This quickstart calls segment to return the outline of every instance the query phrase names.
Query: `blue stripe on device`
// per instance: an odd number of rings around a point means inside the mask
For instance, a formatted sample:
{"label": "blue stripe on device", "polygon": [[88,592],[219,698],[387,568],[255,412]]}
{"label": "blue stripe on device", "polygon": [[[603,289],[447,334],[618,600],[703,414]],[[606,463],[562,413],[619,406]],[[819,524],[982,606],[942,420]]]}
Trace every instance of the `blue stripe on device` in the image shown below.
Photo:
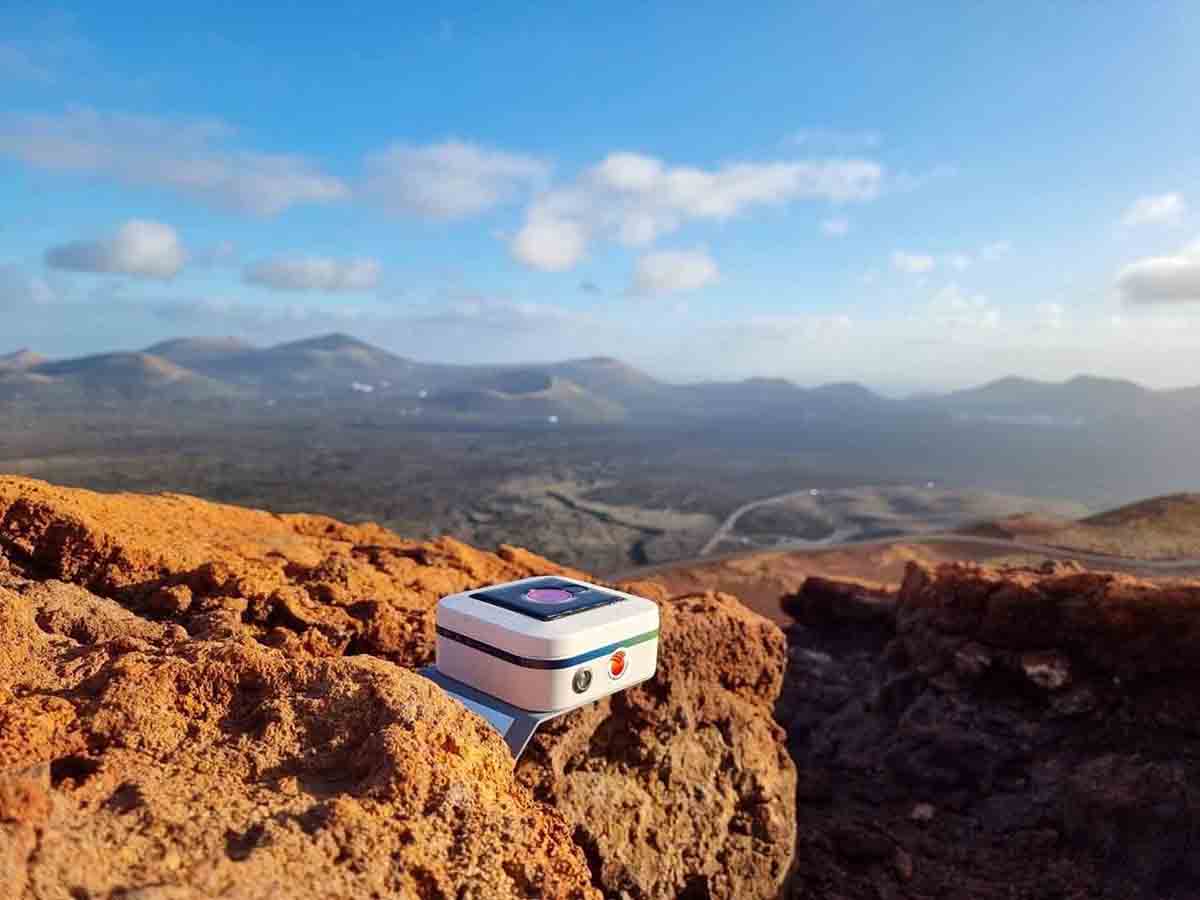
{"label": "blue stripe on device", "polygon": [[553,670],[569,668],[610,654],[620,649],[631,647],[649,640],[657,639],[659,635],[659,628],[572,657],[559,659],[544,659],[524,657],[514,654],[438,625],[436,629],[437,635],[518,666],[526,668],[544,670]]}

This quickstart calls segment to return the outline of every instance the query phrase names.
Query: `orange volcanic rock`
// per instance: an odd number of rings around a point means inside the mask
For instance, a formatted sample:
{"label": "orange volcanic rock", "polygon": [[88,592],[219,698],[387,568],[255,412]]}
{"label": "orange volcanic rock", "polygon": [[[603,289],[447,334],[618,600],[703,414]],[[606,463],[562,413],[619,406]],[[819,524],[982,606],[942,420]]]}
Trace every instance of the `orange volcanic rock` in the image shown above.
{"label": "orange volcanic rock", "polygon": [[535,738],[518,771],[521,780],[559,809],[574,828],[577,841],[586,849],[607,893],[616,897],[777,897],[791,860],[795,831],[795,773],[783,743],[783,732],[772,719],[772,705],[781,688],[786,650],[781,630],[725,594],[707,594],[662,601],[663,636],[659,674],[645,689],[629,691],[549,723]]}
{"label": "orange volcanic rock", "polygon": [[416,674],[367,656],[343,659],[290,658],[250,641],[195,641],[176,626],[145,623],[108,600],[84,600],[77,589],[16,584],[16,590],[0,588],[0,639],[7,651],[0,677],[13,698],[4,704],[0,786],[0,833],[10,849],[0,860],[6,896],[109,896],[138,889],[137,896],[314,897],[380,895],[597,896],[584,860],[562,819],[515,784],[508,749],[489,727]]}
{"label": "orange volcanic rock", "polygon": [[280,515],[211,503],[180,495],[110,495],[60,488],[30,479],[0,476],[0,543],[10,561],[33,575],[70,581],[145,615],[181,622],[195,637],[218,638],[242,633],[284,650],[334,656],[347,652],[369,652],[411,667],[428,663],[433,655],[433,619],[428,611],[440,596],[481,584],[549,573],[578,574],[523,550],[502,546],[497,555],[482,552],[447,537],[430,543],[407,541],[373,524],[351,526],[317,515]]}
{"label": "orange volcanic rock", "polygon": [[945,635],[970,635],[985,643],[1009,650],[1061,649],[1087,665],[1125,676],[1200,670],[1200,582],[1154,583],[1126,575],[1085,571],[1076,566],[995,570],[967,564],[945,564],[935,568],[913,564],[909,568],[898,596],[901,631],[915,631],[914,626],[926,625]]}
{"label": "orange volcanic rock", "polygon": [[515,772],[506,747],[487,725],[409,670],[431,660],[435,601],[446,593],[534,574],[577,574],[515,547],[484,553],[450,539],[414,543],[373,525],[350,526],[319,516],[279,516],[177,496],[103,495],[0,476],[0,896],[274,897],[361,896],[592,897],[598,894],[667,898],[701,890],[709,897],[775,897],[784,886],[795,838],[794,770],[771,714],[787,658],[781,631],[728,596],[663,597],[661,664],[655,680],[553,724]]}
{"label": "orange volcanic rock", "polygon": [[782,608],[799,621],[815,624],[838,622],[889,622],[894,614],[894,599],[889,592],[874,585],[865,585],[858,582],[811,576],[804,581],[799,591],[782,597]]}

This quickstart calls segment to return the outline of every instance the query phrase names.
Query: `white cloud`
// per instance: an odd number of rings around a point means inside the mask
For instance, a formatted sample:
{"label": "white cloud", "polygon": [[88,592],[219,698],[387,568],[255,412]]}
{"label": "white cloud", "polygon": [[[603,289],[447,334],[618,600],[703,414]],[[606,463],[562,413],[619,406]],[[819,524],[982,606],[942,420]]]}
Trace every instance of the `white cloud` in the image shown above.
{"label": "white cloud", "polygon": [[549,165],[533,157],[507,153],[458,141],[448,141],[437,145],[415,146],[398,143],[368,156],[363,192],[366,199],[392,211],[430,218],[461,218],[479,214],[513,198],[549,177]]}
{"label": "white cloud", "polygon": [[1147,225],[1177,224],[1183,217],[1187,208],[1183,197],[1178,193],[1173,192],[1157,195],[1148,195],[1138,198],[1129,208],[1122,217],[1121,224],[1128,227]]}
{"label": "white cloud", "polygon": [[964,330],[991,330],[998,326],[1000,319],[1000,311],[992,305],[986,296],[980,293],[969,294],[965,292],[955,283],[951,283],[938,291],[928,306],[928,313],[936,325],[947,329]]}
{"label": "white cloud", "polygon": [[1130,305],[1145,305],[1190,302],[1200,302],[1200,239],[1173,255],[1145,258],[1126,265],[1116,275],[1116,285],[1123,300]]}
{"label": "white cloud", "polygon": [[1057,302],[1048,302],[1039,305],[1037,309],[1037,325],[1044,329],[1055,330],[1061,330],[1065,325],[1065,308]]}
{"label": "white cloud", "polygon": [[890,257],[892,266],[897,270],[911,274],[918,274],[930,272],[936,267],[936,260],[931,255],[909,253],[901,251],[894,251]]}
{"label": "white cloud", "polygon": [[573,267],[585,256],[587,247],[587,235],[583,226],[577,222],[563,219],[545,218],[537,218],[527,221],[514,238],[510,246],[511,252],[516,259],[530,267],[549,272],[564,271]]}
{"label": "white cloud", "polygon": [[46,251],[45,263],[53,268],[87,272],[130,275],[149,278],[168,279],[174,277],[187,262],[187,254],[174,228],[162,223],[140,220],[132,220],[122,225],[112,237],[90,241],[78,241],[54,247]]}
{"label": "white cloud", "polygon": [[73,108],[60,115],[12,115],[0,119],[0,153],[41,169],[65,173],[103,176],[126,184],[173,189],[221,208],[259,215],[273,215],[299,204],[342,200],[350,193],[341,179],[321,172],[301,157],[282,154],[266,154],[224,148],[234,130],[220,121],[209,119],[174,119],[101,112],[87,108]]}
{"label": "white cloud", "polygon": [[381,273],[381,263],[372,259],[359,259],[339,260],[321,257],[273,258],[249,265],[243,270],[243,280],[247,283],[281,291],[353,292],[371,290],[378,286]]}
{"label": "white cloud", "polygon": [[720,277],[717,265],[704,251],[662,251],[646,254],[637,261],[630,290],[633,294],[646,296],[698,290],[716,281]]}
{"label": "white cloud", "polygon": [[[574,183],[542,193],[527,210],[525,224],[513,240],[512,249],[518,259],[537,268],[569,268],[585,255],[589,242],[612,239],[630,247],[644,247],[693,220],[726,221],[759,206],[778,206],[802,199],[823,199],[835,202],[868,200],[877,195],[883,172],[881,165],[864,159],[730,164],[711,170],[683,166],[674,168],[655,158],[633,153],[613,153],[581,174]],[[554,250],[543,255],[538,248],[549,244]]]}
{"label": "white cloud", "polygon": [[940,266],[960,272],[966,271],[979,260],[992,261],[1000,259],[1011,251],[1011,246],[1008,242],[1002,241],[988,244],[981,248],[977,255],[965,252],[955,252],[935,257],[929,254],[911,253],[897,250],[890,255],[893,268],[911,274],[920,274],[932,271]]}
{"label": "white cloud", "polygon": [[612,153],[592,169],[592,176],[598,182],[618,191],[631,192],[644,192],[653,190],[663,177],[666,169],[663,163],[658,159],[628,152]]}
{"label": "white cloud", "polygon": [[823,234],[830,237],[840,237],[846,235],[849,230],[849,221],[846,217],[835,216],[821,222],[820,228]]}

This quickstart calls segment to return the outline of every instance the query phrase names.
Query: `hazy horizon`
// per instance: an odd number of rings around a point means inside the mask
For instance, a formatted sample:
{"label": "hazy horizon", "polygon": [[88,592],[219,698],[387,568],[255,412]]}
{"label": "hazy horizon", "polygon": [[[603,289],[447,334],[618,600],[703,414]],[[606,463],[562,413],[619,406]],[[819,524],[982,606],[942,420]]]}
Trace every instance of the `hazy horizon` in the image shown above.
{"label": "hazy horizon", "polygon": [[52,354],[37,346],[0,346],[0,357],[24,351],[29,351],[53,360],[120,353],[146,352],[159,343],[175,340],[228,340],[241,341],[256,349],[265,349],[278,344],[342,335],[371,345],[418,363],[439,364],[492,364],[534,367],[590,358],[610,358],[631,366],[661,382],[683,384],[711,381],[730,381],[754,378],[783,378],[803,387],[814,387],[837,383],[858,383],[883,396],[898,399],[925,392],[944,393],[978,387],[1006,378],[1013,377],[1048,383],[1061,383],[1082,377],[1132,381],[1153,390],[1200,386],[1200,375],[1196,381],[1160,387],[1095,371],[1080,371],[1061,378],[1041,378],[1021,372],[1006,372],[993,378],[961,384],[917,385],[908,388],[887,386],[854,379],[830,378],[800,381],[776,372],[756,371],[720,376],[673,377],[654,368],[653,364],[638,365],[616,352],[603,352],[584,355],[502,360],[474,359],[455,361],[430,357],[419,353],[404,353],[366,336],[343,330],[338,332],[322,332],[306,333],[280,340],[263,340],[247,334],[170,334],[145,345],[104,347],[96,346],[78,353]]}

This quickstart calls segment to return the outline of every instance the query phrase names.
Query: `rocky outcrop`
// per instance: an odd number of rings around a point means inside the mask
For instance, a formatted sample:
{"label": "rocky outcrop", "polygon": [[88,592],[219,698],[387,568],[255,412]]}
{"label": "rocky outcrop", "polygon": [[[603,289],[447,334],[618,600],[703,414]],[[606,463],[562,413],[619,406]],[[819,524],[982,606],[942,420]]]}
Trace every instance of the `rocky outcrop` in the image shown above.
{"label": "rocky outcrop", "polygon": [[515,783],[506,746],[486,725],[416,674],[368,656],[346,659],[290,658],[249,641],[192,641],[179,626],[147,623],[110,602],[61,584],[20,583],[0,591],[0,637],[6,652],[0,676],[7,692],[0,718],[0,831],[9,850],[0,860],[4,897],[173,897],[484,896],[599,896],[565,822]]}
{"label": "rocky outcrop", "polygon": [[184,898],[207,896],[774,897],[785,880],[795,841],[794,770],[771,712],[784,675],[785,647],[780,629],[723,595],[664,597],[660,670],[653,682],[565,718],[540,735],[516,773],[506,748],[485,724],[410,670],[432,659],[433,607],[439,595],[541,572],[576,574],[514,547],[487,554],[450,539],[413,543],[372,525],[350,526],[316,516],[279,516],[175,496],[101,495],[0,476],[0,883],[2,896]]}
{"label": "rocky outcrop", "polygon": [[962,634],[994,647],[1007,658],[1019,651],[1061,650],[1079,664],[1100,674],[1130,679],[1200,670],[1200,588],[1195,583],[1155,584],[1130,576],[1086,571],[1076,565],[1051,565],[1039,570],[990,570],[975,566],[910,567],[900,592],[900,622],[903,633],[938,636],[938,648],[957,643]]}
{"label": "rocky outcrop", "polygon": [[783,603],[797,621],[786,633],[724,593],[705,591],[671,597],[655,582],[626,585],[662,604],[661,668],[653,681],[548,724],[515,770],[506,748],[485,724],[411,671],[432,659],[433,605],[442,594],[537,573],[573,573],[516,547],[486,554],[451,539],[413,543],[379,528],[310,516],[278,516],[175,496],[105,496],[0,476],[0,897],[129,898],[391,896],[689,898],[914,898],[1192,900],[1200,889],[1200,583],[1151,583],[1060,563],[1036,570],[912,565],[895,594],[871,584],[812,577]]}
{"label": "rocky outcrop", "polygon": [[[536,737],[520,767],[519,778],[566,816],[609,894],[624,897],[776,897],[787,872],[795,833],[794,772],[770,708],[782,685],[785,645],[781,630],[725,594],[707,594],[671,599],[660,596],[663,634],[659,674],[646,689],[629,691],[555,721]],[[655,594],[654,585],[631,585],[645,595]]]}
{"label": "rocky outcrop", "polygon": [[[792,894],[797,897],[1192,898],[1200,891],[1200,696],[1200,584],[1158,585],[1124,576],[1085,572],[1073,565],[999,571],[965,565],[911,566],[889,614],[866,622],[852,604],[849,615],[796,625],[789,631],[790,663],[778,710],[798,765],[799,838]],[[835,609],[853,588],[829,591],[823,608]]]}
{"label": "rocky outcrop", "polygon": [[813,625],[856,622],[866,623],[886,623],[894,617],[894,598],[889,592],[853,581],[812,576],[806,578],[799,591],[784,596],[780,601],[784,611],[801,622]]}
{"label": "rocky outcrop", "polygon": [[60,488],[29,479],[0,476],[0,552],[33,577],[65,580],[115,600],[140,616],[182,624],[194,638],[215,639],[243,635],[288,653],[329,656],[367,652],[409,667],[427,664],[433,657],[433,607],[439,597],[480,584],[524,577],[534,573],[579,574],[521,549],[502,545],[496,554],[482,552],[449,538],[426,543],[405,540],[375,525],[347,525],[319,515],[281,515],[207,502],[181,495],[110,495]]}

